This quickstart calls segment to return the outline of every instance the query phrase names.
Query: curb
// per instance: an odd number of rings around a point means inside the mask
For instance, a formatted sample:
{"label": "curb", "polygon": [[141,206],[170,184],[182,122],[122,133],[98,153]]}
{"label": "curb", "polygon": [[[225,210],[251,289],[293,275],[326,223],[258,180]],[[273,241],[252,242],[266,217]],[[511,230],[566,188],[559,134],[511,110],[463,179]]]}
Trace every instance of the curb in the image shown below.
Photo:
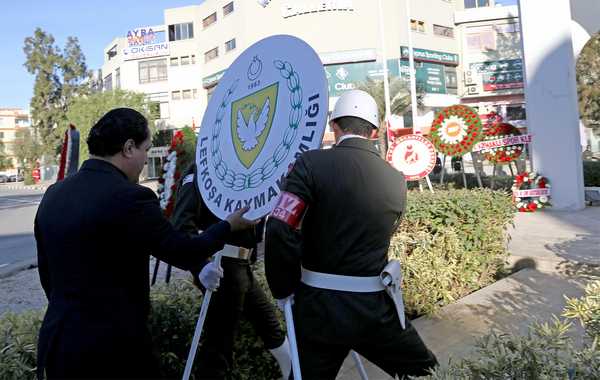
{"label": "curb", "polygon": [[19,272],[30,269],[37,268],[37,258],[33,258],[35,259],[30,259],[22,261],[16,263],[0,269],[0,279],[6,278],[18,273]]}
{"label": "curb", "polygon": [[40,190],[45,191],[50,186],[48,185],[19,185],[3,185],[5,186],[0,186],[0,189],[13,190]]}

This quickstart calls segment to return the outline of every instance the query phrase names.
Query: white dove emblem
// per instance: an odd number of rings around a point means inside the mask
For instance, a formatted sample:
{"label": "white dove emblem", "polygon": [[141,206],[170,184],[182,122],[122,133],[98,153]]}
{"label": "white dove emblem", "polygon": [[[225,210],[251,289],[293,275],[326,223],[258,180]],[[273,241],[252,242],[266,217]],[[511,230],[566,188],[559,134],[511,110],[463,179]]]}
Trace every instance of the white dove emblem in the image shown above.
{"label": "white dove emblem", "polygon": [[242,149],[246,151],[251,150],[258,145],[258,138],[263,132],[267,125],[270,106],[269,105],[269,98],[267,98],[257,119],[255,120],[256,109],[251,112],[248,123],[245,122],[242,112],[238,109],[237,124],[237,133],[239,138],[242,143]]}

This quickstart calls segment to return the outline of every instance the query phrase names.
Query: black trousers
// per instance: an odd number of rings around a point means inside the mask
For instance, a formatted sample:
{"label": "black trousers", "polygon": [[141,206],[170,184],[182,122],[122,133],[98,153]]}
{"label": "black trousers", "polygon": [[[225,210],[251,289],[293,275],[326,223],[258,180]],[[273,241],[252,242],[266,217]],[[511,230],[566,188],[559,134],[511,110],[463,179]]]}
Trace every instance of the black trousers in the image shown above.
{"label": "black trousers", "polygon": [[350,350],[354,350],[379,367],[393,377],[397,375],[401,378],[407,375],[417,376],[426,375],[428,371],[438,364],[434,355],[426,346],[412,325],[407,320],[406,329],[402,330],[396,310],[391,299],[385,292],[365,293],[355,293],[317,289],[302,284],[296,292],[293,311],[302,377],[306,380],[319,380],[334,379]]}
{"label": "black trousers", "polygon": [[199,349],[196,363],[201,379],[224,379],[227,371],[232,366],[232,359],[233,345],[239,329],[240,320],[243,316],[253,327],[258,335],[263,341],[266,349],[272,349],[282,345],[285,337],[281,329],[273,306],[253,275],[248,261],[223,257],[221,262],[224,272],[218,291],[213,293],[207,315],[203,333],[204,339]]}

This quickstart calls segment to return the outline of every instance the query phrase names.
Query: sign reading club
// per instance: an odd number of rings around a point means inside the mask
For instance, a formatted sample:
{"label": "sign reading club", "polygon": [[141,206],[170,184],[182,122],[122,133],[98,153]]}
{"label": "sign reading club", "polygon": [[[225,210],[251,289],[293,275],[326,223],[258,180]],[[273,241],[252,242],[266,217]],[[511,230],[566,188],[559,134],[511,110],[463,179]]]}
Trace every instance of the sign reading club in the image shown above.
{"label": "sign reading club", "polygon": [[214,214],[221,218],[244,206],[252,208],[245,217],[256,218],[269,214],[274,207],[280,194],[283,181],[295,159],[303,152],[320,147],[326,124],[328,105],[327,83],[321,61],[310,46],[298,38],[285,35],[278,35],[261,40],[244,51],[233,63],[222,78],[212,96],[203,118],[196,151],[197,183],[204,201]]}

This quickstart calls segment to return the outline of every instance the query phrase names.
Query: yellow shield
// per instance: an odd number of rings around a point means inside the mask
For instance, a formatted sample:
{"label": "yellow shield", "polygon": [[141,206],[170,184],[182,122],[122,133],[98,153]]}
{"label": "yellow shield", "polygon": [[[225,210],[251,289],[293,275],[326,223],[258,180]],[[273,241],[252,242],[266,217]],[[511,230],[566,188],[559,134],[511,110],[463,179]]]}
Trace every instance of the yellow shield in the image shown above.
{"label": "yellow shield", "polygon": [[243,98],[239,99],[232,103],[231,112],[231,123],[232,141],[234,145],[235,151],[240,161],[246,168],[250,168],[260,153],[264,146],[270,131],[276,108],[278,89],[278,84],[277,82]]}

